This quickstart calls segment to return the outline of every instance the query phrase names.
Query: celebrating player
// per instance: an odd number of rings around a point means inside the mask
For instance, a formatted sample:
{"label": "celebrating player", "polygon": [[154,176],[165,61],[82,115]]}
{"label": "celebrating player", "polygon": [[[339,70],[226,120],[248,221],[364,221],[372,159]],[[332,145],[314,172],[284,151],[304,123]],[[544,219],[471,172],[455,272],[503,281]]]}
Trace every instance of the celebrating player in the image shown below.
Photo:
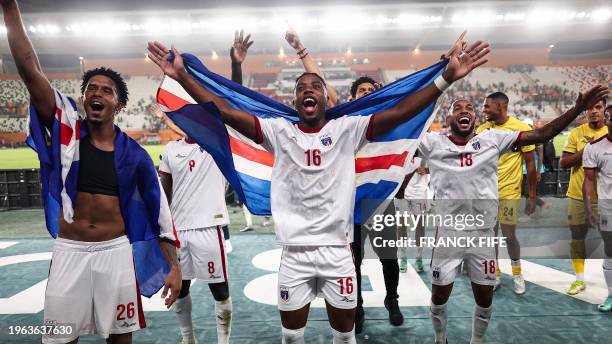
{"label": "celebrating player", "polygon": [[335,343],[355,343],[354,328],[356,298],[354,285],[355,269],[347,238],[352,226],[355,190],[355,152],[369,140],[384,134],[417,114],[429,104],[437,99],[448,84],[466,76],[470,71],[486,62],[485,56],[489,53],[488,44],[478,41],[464,51],[455,50],[442,76],[419,91],[405,98],[394,107],[369,116],[346,116],[328,121],[325,116],[327,97],[324,80],[316,74],[305,73],[296,80],[294,103],[300,119],[296,124],[283,119],[262,119],[232,107],[223,100],[204,88],[185,71],[182,59],[175,47],[171,52],[159,42],[149,42],[149,56],[166,75],[178,81],[187,92],[199,103],[214,102],[226,123],[245,136],[262,145],[276,156],[271,181],[271,208],[276,227],[277,242],[284,247],[279,274],[278,291],[283,341],[293,343],[303,343],[310,303],[319,293],[324,296]]}
{"label": "celebrating player", "polygon": [[[604,112],[606,101],[603,99],[586,109],[587,122],[571,130],[561,156],[560,163],[561,168],[571,168],[570,180],[567,193],[568,199],[568,221],[571,232],[571,242],[570,247],[573,267],[576,275],[576,279],[567,290],[567,294],[572,295],[578,294],[586,289],[586,283],[584,279],[584,264],[586,253],[585,239],[588,232],[588,226],[585,216],[582,189],[584,178],[584,171],[582,165],[584,147],[590,142],[605,136],[608,132],[608,128],[605,124],[605,117]],[[593,208],[597,208],[597,195],[596,190],[592,196]]]}
{"label": "celebrating player", "polygon": [[[603,271],[608,290],[608,298],[597,308],[603,312],[608,312],[612,311],[612,107],[608,106],[606,114],[608,133],[600,138],[591,142],[584,147],[582,164],[584,172],[583,195],[584,199],[585,219],[589,225],[599,226],[600,232],[604,242],[604,247],[605,257],[603,261]],[[595,193],[595,180],[597,180],[597,189],[599,216],[593,206]]]}
{"label": "celebrating player", "polygon": [[[536,182],[537,177],[535,167],[534,155],[535,145],[521,146],[520,152],[508,152],[500,157],[498,170],[499,188],[499,201],[498,219],[503,235],[506,239],[507,249],[511,260],[513,280],[513,289],[516,294],[523,294],[526,290],[525,283],[521,272],[520,255],[520,244],[516,235],[516,226],[518,222],[522,183],[522,175],[523,160],[526,161],[529,190],[529,197],[525,211],[528,216],[534,211],[536,199]],[[477,128],[477,134],[487,129],[520,131],[528,131],[532,128],[514,117],[508,115],[508,108],[509,98],[503,92],[495,92],[486,97],[483,111],[487,117],[487,122]],[[496,279],[495,290],[501,283],[501,271],[498,264],[496,270]],[[496,224],[495,229],[496,236],[498,227]]]}
{"label": "celebrating player", "polygon": [[228,343],[231,329],[232,307],[228,284],[225,243],[221,227],[230,223],[225,200],[224,178],[211,156],[187,137],[177,141],[172,141],[167,144],[163,153],[159,169],[161,181],[172,212],[174,222],[181,244],[178,253],[183,278],[181,292],[174,307],[184,343],[189,344],[195,343],[191,313],[192,309],[192,301],[189,292],[192,278],[208,284],[215,301],[215,310],[217,325],[218,343]]}
{"label": "celebrating player", "polygon": [[[165,282],[163,298],[171,288],[171,293],[165,301],[170,307],[179,293],[181,275],[178,265],[168,206],[164,198],[154,200],[155,192],[159,195],[160,188],[153,162],[140,146],[112,124],[116,114],[126,105],[128,98],[127,86],[119,74],[108,68],[98,68],[85,72],[81,86],[81,100],[87,119],[79,123],[75,102],[53,88],[44,74],[32,45],[27,36],[16,1],[1,0],[10,48],[21,77],[27,88],[38,119],[50,134],[61,130],[60,143],[78,151],[79,160],[75,170],[73,164],[67,177],[78,175],[75,185],[66,185],[63,193],[74,191],[76,198],[63,198],[58,218],[46,218],[48,228],[59,228],[59,237],[55,240],[47,287],[45,292],[44,323],[70,324],[74,326],[72,338],[58,338],[51,335],[43,335],[43,343],[64,343],[78,341],[78,336],[97,332],[111,343],[130,343],[133,332],[146,326],[141,306],[130,241],[141,229],[129,215],[130,208],[125,207],[136,192],[140,193],[151,219],[155,212],[168,215],[164,224],[145,220],[150,231],[157,231],[161,248],[171,268]],[[75,130],[80,130],[78,145],[71,140],[72,130],[66,123],[75,120]],[[127,164],[116,151],[120,146],[124,156],[138,157]],[[133,173],[129,172],[131,166],[135,166]],[[45,207],[51,207],[47,198]],[[63,165],[73,161],[62,161]]]}
{"label": "celebrating player", "polygon": [[[492,229],[496,221],[495,216],[498,205],[498,182],[497,173],[499,156],[513,149],[545,141],[555,136],[583,111],[607,95],[608,89],[602,86],[598,86],[579,96],[574,107],[544,127],[527,132],[494,130],[486,130],[476,136],[474,129],[476,116],[473,106],[468,100],[462,99],[456,100],[452,105],[451,131],[448,136],[431,133],[427,134],[420,144],[418,152],[428,161],[431,177],[431,184],[435,194],[437,212],[441,214],[481,216],[482,221],[476,222],[460,231],[458,226],[440,226],[435,238],[477,237],[494,237]],[[474,248],[449,248],[439,247],[433,251],[431,264],[432,274],[432,302],[430,308],[436,343],[446,343],[447,309],[447,302],[452,290],[454,281],[459,272],[462,263],[467,264],[476,303],[474,311],[471,343],[478,343],[482,341],[491,316],[495,268],[494,247],[481,246]]]}

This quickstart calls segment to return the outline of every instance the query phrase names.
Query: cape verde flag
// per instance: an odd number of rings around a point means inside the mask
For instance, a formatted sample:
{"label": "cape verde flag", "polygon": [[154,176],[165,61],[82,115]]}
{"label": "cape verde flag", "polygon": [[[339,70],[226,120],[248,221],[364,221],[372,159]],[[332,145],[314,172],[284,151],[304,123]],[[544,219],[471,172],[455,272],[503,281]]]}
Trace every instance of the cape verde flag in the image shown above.
{"label": "cape verde flag", "polygon": [[[171,120],[193,140],[210,153],[227,180],[250,211],[257,215],[270,215],[270,180],[275,157],[262,147],[223,123],[220,113],[213,103],[197,104],[177,82],[165,76],[157,93],[157,101]],[[362,223],[374,209],[369,210],[367,215],[361,213],[360,201],[366,199],[382,201],[393,196],[405,177],[406,160],[413,155],[422,137],[433,120],[434,101],[416,116],[385,135],[367,143],[356,155],[356,204],[354,217],[355,223]],[[274,118],[283,117],[291,121],[299,121],[296,110],[209,71],[198,58],[190,54],[182,54],[186,70],[205,88],[222,98],[234,107],[262,118]],[[448,61],[445,60],[398,80],[360,99],[339,105],[327,110],[326,114],[329,119],[347,115],[370,115],[394,106],[404,98],[426,86],[442,73]]]}
{"label": "cape verde flag", "polygon": [[[118,183],[120,208],[123,218],[127,237],[132,245],[134,261],[139,288],[142,295],[150,297],[162,287],[169,268],[157,241],[159,237],[167,238],[179,245],[170,214],[170,210],[154,165],[148,153],[132,139],[115,126],[116,135],[114,157]],[[56,104],[56,110],[51,132],[41,123],[34,105],[30,103],[30,108],[28,145],[36,151],[40,161],[40,172],[42,188],[42,198],[47,228],[53,238],[58,237],[60,215],[67,223],[72,223],[77,196],[77,189],[79,169],[79,142],[88,136],[87,125],[79,120],[75,101],[54,89]]]}

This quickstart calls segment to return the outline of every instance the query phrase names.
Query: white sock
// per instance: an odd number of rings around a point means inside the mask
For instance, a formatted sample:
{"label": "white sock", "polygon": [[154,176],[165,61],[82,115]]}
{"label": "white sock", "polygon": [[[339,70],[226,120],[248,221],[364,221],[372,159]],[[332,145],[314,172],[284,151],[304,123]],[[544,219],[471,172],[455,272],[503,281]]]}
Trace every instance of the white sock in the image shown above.
{"label": "white sock", "polygon": [[242,206],[245,219],[245,222],[247,227],[252,227],[252,218],[251,214],[245,204],[242,205],[244,206]]}
{"label": "white sock", "polygon": [[485,308],[475,305],[473,317],[472,331],[471,344],[477,344],[481,343],[487,328],[490,321],[492,310],[492,305],[487,308]]}
{"label": "white sock", "polygon": [[282,344],[304,344],[304,335],[305,327],[298,329],[295,330],[289,329],[282,327]]}
{"label": "white sock", "polygon": [[447,303],[440,305],[436,305],[432,302],[430,306],[430,315],[432,322],[435,334],[435,344],[446,344],[446,329],[448,317],[447,308]]}
{"label": "white sock", "polygon": [[218,343],[221,344],[225,344],[229,343],[229,339],[231,331],[232,313],[232,301],[230,296],[226,300],[220,301],[215,301],[215,309],[217,329]]}
{"label": "white sock", "polygon": [[185,343],[194,343],[195,340],[194,337],[192,319],[192,303],[191,294],[188,294],[186,297],[177,299],[174,304],[174,308],[177,318],[182,338]]}
{"label": "white sock", "polygon": [[332,328],[331,329],[333,337],[333,339],[332,343],[335,344],[356,344],[356,340],[355,336],[354,327],[351,331],[347,332],[340,332]]}

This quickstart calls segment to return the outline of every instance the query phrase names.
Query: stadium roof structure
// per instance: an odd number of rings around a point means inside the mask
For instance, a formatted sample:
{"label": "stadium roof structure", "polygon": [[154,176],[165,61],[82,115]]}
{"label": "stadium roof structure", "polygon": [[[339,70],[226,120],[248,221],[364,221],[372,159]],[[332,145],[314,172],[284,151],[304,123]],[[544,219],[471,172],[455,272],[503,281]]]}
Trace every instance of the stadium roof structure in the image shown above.
{"label": "stadium roof structure", "polygon": [[[476,38],[489,41],[495,47],[549,47],[563,41],[600,41],[602,46],[611,39],[612,6],[606,1],[578,1],[556,2],[528,1],[423,1],[414,2],[377,0],[329,1],[312,0],[307,2],[271,0],[225,0],[221,2],[204,0],[171,1],[163,0],[109,0],[101,1],[63,0],[39,1],[20,1],[27,30],[39,53],[48,54],[63,54],[69,52],[78,56],[106,56],[110,57],[143,56],[146,42],[153,39],[175,44],[179,50],[207,55],[214,51],[226,55],[233,38],[234,30],[242,28],[253,34],[254,44],[250,54],[276,54],[281,47],[289,49],[283,38],[288,23],[295,27],[311,52],[337,53],[351,48],[353,52],[412,50],[445,50],[464,29],[468,29],[468,40]],[[0,51],[8,52],[5,27],[0,23]]]}

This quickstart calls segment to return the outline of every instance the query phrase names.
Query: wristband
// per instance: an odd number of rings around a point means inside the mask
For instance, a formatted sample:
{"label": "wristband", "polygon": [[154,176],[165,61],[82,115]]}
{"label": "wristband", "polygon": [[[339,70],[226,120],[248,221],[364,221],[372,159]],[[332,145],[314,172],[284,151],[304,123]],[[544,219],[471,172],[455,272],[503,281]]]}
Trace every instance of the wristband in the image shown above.
{"label": "wristband", "polygon": [[450,87],[450,84],[444,79],[442,75],[439,75],[434,81],[435,86],[442,92],[443,92],[448,88]]}
{"label": "wristband", "polygon": [[304,49],[299,50],[297,53],[298,56],[302,55],[306,50],[306,48],[302,48]]}
{"label": "wristband", "polygon": [[299,59],[304,59],[308,54],[308,52],[304,53],[306,54],[300,55],[299,54]]}

